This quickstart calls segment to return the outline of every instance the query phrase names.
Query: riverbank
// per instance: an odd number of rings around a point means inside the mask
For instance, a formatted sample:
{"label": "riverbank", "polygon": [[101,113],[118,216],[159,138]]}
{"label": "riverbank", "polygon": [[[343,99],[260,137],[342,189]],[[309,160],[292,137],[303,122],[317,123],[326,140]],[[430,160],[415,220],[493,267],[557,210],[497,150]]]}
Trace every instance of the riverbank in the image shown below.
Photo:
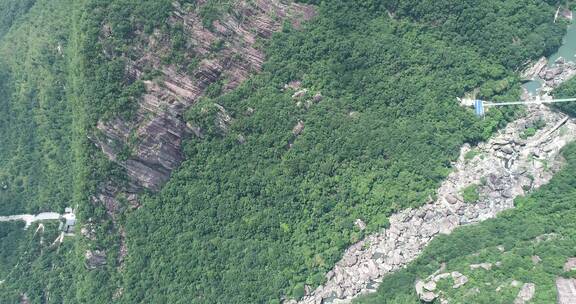
{"label": "riverbank", "polygon": [[[576,66],[574,62],[576,53],[576,24],[572,23],[568,27],[561,47],[553,54],[548,58],[543,57],[538,61],[527,69],[520,73],[521,78],[527,82],[522,87],[533,97],[541,94],[547,94],[564,81],[575,74]],[[566,19],[570,21],[573,19]]]}

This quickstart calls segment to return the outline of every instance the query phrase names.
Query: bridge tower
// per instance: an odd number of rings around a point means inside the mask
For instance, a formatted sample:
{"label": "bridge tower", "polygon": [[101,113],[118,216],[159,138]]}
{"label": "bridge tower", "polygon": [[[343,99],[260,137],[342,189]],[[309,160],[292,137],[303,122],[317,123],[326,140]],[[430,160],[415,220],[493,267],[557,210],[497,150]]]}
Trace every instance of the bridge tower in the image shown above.
{"label": "bridge tower", "polygon": [[475,114],[479,117],[483,117],[485,112],[484,107],[484,102],[481,100],[474,100]]}

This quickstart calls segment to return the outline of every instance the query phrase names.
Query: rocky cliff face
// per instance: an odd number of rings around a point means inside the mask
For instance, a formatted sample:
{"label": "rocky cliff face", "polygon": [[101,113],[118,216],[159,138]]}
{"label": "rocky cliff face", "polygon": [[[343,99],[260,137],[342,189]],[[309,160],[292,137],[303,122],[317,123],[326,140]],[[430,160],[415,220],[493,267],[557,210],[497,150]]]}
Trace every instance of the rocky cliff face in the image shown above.
{"label": "rocky cliff face", "polygon": [[[125,74],[128,84],[141,80],[145,87],[145,93],[138,101],[136,114],[131,118],[118,117],[97,122],[97,131],[91,138],[107,157],[125,169],[130,181],[127,186],[111,181],[103,182],[91,199],[92,204],[104,206],[116,225],[116,216],[120,210],[119,198],[123,197],[131,208],[139,208],[138,193],[144,190],[158,191],[169,178],[172,171],[180,165],[184,158],[181,148],[183,140],[188,136],[201,136],[201,129],[184,122],[183,115],[186,110],[195,105],[211,85],[217,85],[221,94],[234,89],[252,74],[260,70],[265,59],[264,53],[256,47],[257,39],[266,39],[281,28],[286,21],[299,28],[302,22],[311,19],[316,13],[312,6],[277,0],[262,0],[248,1],[233,1],[233,8],[211,24],[204,24],[198,13],[207,2],[198,0],[195,7],[182,7],[177,2],[173,2],[173,11],[168,21],[170,29],[179,29],[182,37],[179,55],[192,64],[185,66],[173,59],[175,46],[172,34],[157,30],[149,36],[136,32],[135,44],[131,46],[130,55],[116,54],[106,46],[106,38],[113,34],[110,26],[104,25],[101,31],[101,41],[104,53],[110,58],[121,57],[127,62]],[[107,252],[103,250],[85,257],[89,270],[102,266],[98,261],[105,258]],[[118,259],[120,266],[127,254],[126,237],[123,227],[118,226],[120,251]],[[220,106],[219,122],[224,130],[233,118]]]}
{"label": "rocky cliff face", "polygon": [[[454,171],[439,188],[436,201],[427,204],[417,209],[408,209],[390,217],[390,227],[352,246],[345,252],[343,257],[326,276],[327,282],[306,296],[300,303],[341,303],[348,302],[357,295],[375,291],[382,277],[403,267],[415,259],[429,242],[438,234],[449,234],[458,226],[482,221],[495,216],[501,211],[514,207],[513,202],[515,197],[547,183],[560,168],[561,160],[559,152],[562,147],[576,138],[576,121],[563,114],[551,111],[544,105],[529,107],[527,116],[510,124],[491,140],[474,148],[475,152],[470,153],[472,147],[464,146]],[[479,198],[476,202],[465,202],[462,191],[471,185],[475,185]],[[533,136],[525,138],[525,129],[538,121],[542,121],[547,124]]]}
{"label": "rocky cliff face", "polygon": [[[285,21],[291,22],[295,27],[299,27],[302,21],[312,18],[315,14],[314,9],[310,6],[275,0],[258,0],[256,1],[238,1],[232,10],[234,14],[225,15],[219,20],[213,22],[209,28],[204,26],[197,12],[204,3],[200,1],[196,9],[186,9],[174,2],[174,10],[169,21],[172,25],[182,26],[188,48],[185,56],[193,55],[198,62],[196,67],[185,72],[176,65],[163,63],[165,58],[170,55],[172,45],[166,35],[158,32],[142,40],[141,45],[134,46],[134,51],[137,55],[128,60],[127,77],[133,81],[142,79],[145,72],[151,70],[158,71],[160,75],[154,80],[144,80],[146,92],[139,102],[136,117],[130,120],[119,118],[98,122],[99,135],[94,141],[109,158],[125,168],[132,182],[131,191],[137,191],[140,187],[156,191],[167,181],[171,173],[183,160],[181,146],[183,138],[192,134],[199,135],[199,130],[185,123],[182,116],[185,111],[196,103],[210,85],[218,82],[222,84],[222,93],[234,89],[252,73],[259,71],[266,57],[255,45],[258,39],[266,39],[279,30]],[[124,151],[130,151],[128,158],[120,156]]]}

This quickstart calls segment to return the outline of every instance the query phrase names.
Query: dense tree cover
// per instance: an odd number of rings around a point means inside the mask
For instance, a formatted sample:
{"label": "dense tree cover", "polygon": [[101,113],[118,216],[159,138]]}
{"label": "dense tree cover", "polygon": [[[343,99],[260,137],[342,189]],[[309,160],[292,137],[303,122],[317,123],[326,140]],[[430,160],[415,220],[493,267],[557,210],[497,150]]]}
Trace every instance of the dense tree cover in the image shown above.
{"label": "dense tree cover", "polygon": [[57,222],[44,223],[45,228],[40,230],[36,224],[23,231],[24,223],[0,223],[0,262],[2,266],[0,270],[0,303],[20,303],[24,292],[30,300],[30,303],[65,303],[70,299],[74,299],[77,290],[74,278],[82,266],[81,258],[75,250],[74,243],[68,239],[61,245],[53,243],[60,234]]}
{"label": "dense tree cover", "polygon": [[[564,83],[558,88],[554,92],[554,96],[558,98],[573,98],[576,94],[576,78],[574,78]],[[576,102],[569,102],[565,103],[555,104],[554,107],[573,116],[576,116]]]}
{"label": "dense tree cover", "polygon": [[[461,228],[448,236],[440,236],[433,241],[419,258],[405,269],[385,278],[376,294],[360,299],[355,303],[419,303],[413,286],[417,278],[425,278],[439,268],[441,263],[446,263],[448,271],[459,271],[468,276],[471,281],[459,289],[452,289],[452,283],[449,279],[440,286],[452,302],[465,303],[512,303],[520,288],[509,285],[513,280],[536,283],[535,303],[555,303],[556,294],[554,282],[557,276],[573,276],[562,269],[567,258],[576,256],[576,177],[574,173],[576,169],[576,144],[571,144],[562,152],[567,162],[566,167],[552,179],[550,183],[529,195],[515,200],[516,209],[504,212],[495,219],[489,220],[480,224]],[[491,271],[471,270],[469,265],[486,262],[494,264],[501,261],[501,266],[495,266]],[[535,266],[532,256],[539,256],[542,261]],[[479,293],[469,292],[475,288],[479,288]],[[504,253],[499,250],[498,246],[504,246]],[[500,286],[501,292],[495,291]]]}
{"label": "dense tree cover", "polygon": [[[73,158],[71,152],[72,125],[73,115],[65,93],[67,62],[65,52],[68,40],[70,17],[65,5],[66,1],[40,1],[31,10],[28,16],[35,16],[13,27],[12,31],[3,37],[0,43],[0,133],[2,140],[0,147],[0,214],[52,209],[57,211],[71,201],[72,174]],[[0,2],[4,5],[12,2]]]}
{"label": "dense tree cover", "polygon": [[[118,182],[125,178],[120,168],[109,162],[89,140],[97,120],[131,110],[141,91],[139,86],[125,81],[123,56],[105,56],[105,49],[123,55],[136,37],[132,33],[160,28],[171,10],[171,1],[89,0],[81,1],[55,0],[22,1],[0,0],[0,139],[0,215],[46,211],[62,211],[65,206],[79,207],[77,214],[82,222],[100,221],[96,231],[98,238],[93,243],[77,238],[67,238],[66,245],[54,253],[46,254],[46,249],[30,250],[23,244],[32,237],[29,229],[25,234],[17,225],[2,224],[0,274],[0,303],[13,303],[24,290],[34,303],[89,303],[108,303],[113,295],[116,270],[118,259],[118,236],[103,206],[92,205],[90,198],[100,181],[113,179]],[[107,266],[94,271],[87,272],[82,261],[86,249],[109,249]],[[101,45],[102,25],[110,25],[114,38],[106,40],[112,45]],[[8,278],[4,276],[10,269],[15,269]],[[56,239],[49,235],[45,241]],[[190,5],[195,1],[182,1]]]}
{"label": "dense tree cover", "polygon": [[[205,101],[190,111],[187,119],[205,130],[205,138],[190,140],[186,146],[187,160],[159,194],[144,199],[143,207],[128,217],[128,237],[130,254],[125,271],[125,302],[218,303],[275,302],[283,295],[298,297],[304,284],[315,285],[323,281],[323,273],[331,267],[346,246],[363,236],[352,223],[359,217],[368,223],[370,231],[386,224],[386,215],[400,209],[421,204],[433,196],[438,183],[448,172],[461,144],[484,139],[505,120],[510,118],[510,113],[494,112],[485,120],[477,120],[470,111],[458,106],[454,98],[480,86],[483,97],[500,99],[517,98],[518,82],[511,72],[515,54],[496,59],[483,53],[476,43],[499,49],[509,47],[510,41],[495,38],[481,42],[460,43],[468,34],[410,19],[392,20],[376,1],[329,1],[320,6],[320,16],[301,31],[286,29],[267,46],[268,61],[263,72],[230,94]],[[554,8],[535,2],[522,2],[529,10],[503,10],[500,19],[524,18],[526,22],[508,30],[519,36],[553,14]],[[291,99],[292,91],[282,91],[283,85],[292,80],[303,80],[303,86],[314,92],[322,92],[324,99],[307,110]],[[540,56],[559,44],[562,30],[546,20],[552,39],[532,45]],[[234,119],[227,132],[214,125],[220,112],[211,103],[221,104]],[[300,119],[306,124],[303,133],[295,138],[290,132]],[[485,12],[478,9],[476,19],[483,19]],[[237,143],[239,134],[247,141],[243,144]]]}
{"label": "dense tree cover", "polygon": [[[86,100],[90,99],[87,80],[82,71],[86,69],[84,52],[80,44],[86,41],[83,35],[77,32],[83,23],[81,16],[83,1],[55,0],[39,0],[12,25],[8,33],[0,38],[0,136],[2,140],[0,147],[0,214],[36,213],[42,211],[62,212],[66,206],[80,207],[80,215],[84,221],[90,217],[97,218],[103,215],[102,211],[90,209],[89,196],[93,193],[94,185],[105,176],[115,173],[109,164],[88,140],[88,114],[94,111]],[[46,225],[45,244],[32,249],[28,247],[28,241],[32,242],[35,227],[31,227],[26,233],[19,231],[22,227],[2,223],[1,231],[9,231],[0,238],[3,257],[0,266],[0,303],[15,303],[21,292],[26,292],[33,303],[88,302],[90,298],[105,304],[111,298],[111,292],[101,292],[108,287],[105,278],[109,276],[107,268],[101,271],[87,272],[83,264],[83,255],[87,244],[69,239],[56,251],[48,247],[56,238],[57,226]],[[97,230],[102,235],[109,235],[109,226],[105,223]],[[98,240],[110,245],[112,236]],[[0,5],[12,5],[10,1],[0,1]],[[39,245],[38,234],[33,243]],[[102,246],[97,243],[91,246]]]}
{"label": "dense tree cover", "polygon": [[[146,197],[142,209],[115,220],[126,221],[130,255],[121,273],[117,271],[118,236],[103,207],[89,203],[100,180],[123,181],[122,171],[110,164],[89,140],[97,120],[132,111],[142,89],[124,77],[125,59],[133,55],[130,49],[142,35],[158,28],[172,34],[177,48],[179,31],[164,26],[172,4],[167,0],[43,0],[18,2],[0,0],[0,8],[9,7],[10,15],[0,11],[0,184],[0,213],[33,212],[78,204],[81,221],[100,220],[95,242],[72,241],[55,251],[40,245],[32,230],[23,233],[18,226],[0,226],[0,242],[14,249],[1,256],[2,270],[21,265],[0,288],[0,302],[13,302],[24,289],[34,302],[109,303],[119,287],[125,288],[119,302],[182,303],[245,303],[278,301],[283,295],[299,297],[305,284],[317,285],[347,245],[363,236],[352,224],[357,217],[367,221],[370,231],[386,225],[387,214],[426,201],[448,171],[461,143],[485,139],[514,114],[494,110],[486,120],[477,120],[469,109],[459,108],[454,98],[479,87],[481,96],[500,100],[513,99],[518,95],[518,80],[512,72],[526,58],[541,56],[559,45],[562,29],[548,20],[555,9],[539,1],[487,1],[492,4],[464,12],[479,21],[470,31],[461,31],[461,26],[431,24],[431,18],[400,11],[398,2],[333,0],[320,3],[318,18],[298,32],[287,25],[266,47],[269,58],[262,74],[228,95],[220,96],[216,86],[203,104],[219,103],[235,118],[227,133],[213,127],[215,111],[198,112],[196,106],[188,115],[189,121],[207,129],[205,139],[191,139],[185,147],[188,160],[160,194]],[[308,110],[296,105],[282,85],[291,80],[300,80],[313,92],[321,92],[325,99]],[[86,271],[81,258],[88,248],[107,248],[108,264],[99,270]],[[211,0],[201,14],[206,25],[227,11],[229,0]],[[534,31],[538,37],[511,47],[509,37],[525,37]],[[296,139],[290,131],[300,119],[305,123],[304,132]],[[54,240],[55,227],[47,228],[46,240]],[[499,23],[483,22],[491,11]],[[237,143],[238,134],[246,139],[244,146]],[[494,33],[479,38],[474,31]],[[111,38],[101,40],[109,27]],[[443,10],[431,9],[430,14],[443,14]],[[179,1],[184,5],[194,5],[196,1]],[[510,26],[505,33],[498,34],[505,25]],[[514,9],[521,2],[525,10]],[[15,257],[27,261],[19,265]],[[468,24],[457,17],[457,24]],[[11,25],[9,33],[1,35]]]}
{"label": "dense tree cover", "polygon": [[528,4],[520,1],[504,1],[494,2],[486,1],[480,2],[472,0],[458,1],[444,0],[440,1],[430,0],[421,1],[415,0],[388,0],[383,4],[391,13],[401,17],[406,17],[426,23],[434,27],[442,28],[444,33],[453,37],[456,43],[476,47],[483,56],[490,57],[510,68],[516,68],[529,58],[533,58],[542,52],[542,48],[535,48],[531,46],[538,45],[544,48],[544,53],[548,55],[553,53],[560,38],[558,34],[561,29],[549,26],[551,16],[541,12],[548,10],[551,4],[555,4],[560,1],[532,1]]}
{"label": "dense tree cover", "polygon": [[0,2],[0,39],[8,31],[13,24],[21,15],[25,14],[30,7],[37,1],[35,0],[4,0]]}
{"label": "dense tree cover", "polygon": [[[4,223],[0,224],[0,248],[4,249],[0,253],[0,265],[16,265],[18,257],[17,250],[19,246],[17,244],[25,239],[25,233],[23,229],[24,222],[20,223]],[[9,267],[2,267],[0,270],[1,271],[0,276],[3,278],[11,271]]]}

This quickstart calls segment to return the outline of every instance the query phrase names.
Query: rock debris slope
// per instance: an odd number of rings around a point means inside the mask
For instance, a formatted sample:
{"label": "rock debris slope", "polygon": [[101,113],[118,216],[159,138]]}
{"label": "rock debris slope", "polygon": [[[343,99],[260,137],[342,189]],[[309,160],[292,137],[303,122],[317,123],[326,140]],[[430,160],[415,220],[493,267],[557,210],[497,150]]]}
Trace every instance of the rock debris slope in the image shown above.
{"label": "rock debris slope", "polygon": [[[327,282],[305,296],[299,303],[344,303],[361,294],[375,291],[383,276],[404,267],[418,256],[427,244],[438,234],[450,234],[457,226],[479,222],[494,217],[501,211],[512,208],[514,198],[547,183],[561,167],[560,149],[576,138],[576,122],[562,113],[554,112],[544,105],[528,107],[526,116],[510,124],[490,141],[479,145],[471,152],[471,147],[466,145],[461,150],[460,157],[454,166],[455,170],[442,184],[437,193],[437,199],[433,202],[416,209],[408,209],[390,217],[390,227],[368,237],[352,246],[345,252],[343,257],[327,275]],[[476,185],[480,199],[475,202],[465,203],[461,191],[471,185]],[[523,140],[525,129],[537,121],[542,121],[547,124],[534,135]]]}

